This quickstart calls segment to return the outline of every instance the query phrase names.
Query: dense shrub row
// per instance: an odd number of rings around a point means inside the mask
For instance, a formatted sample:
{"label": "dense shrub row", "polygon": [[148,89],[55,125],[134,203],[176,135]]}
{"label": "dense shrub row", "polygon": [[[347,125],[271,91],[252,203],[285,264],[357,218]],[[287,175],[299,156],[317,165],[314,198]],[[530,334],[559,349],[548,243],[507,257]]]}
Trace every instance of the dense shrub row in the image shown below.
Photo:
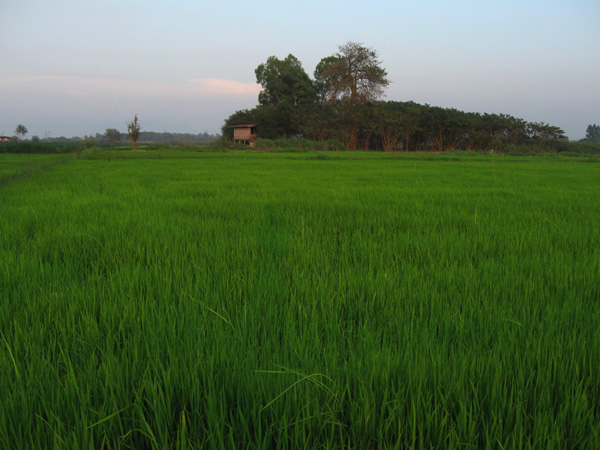
{"label": "dense shrub row", "polygon": [[232,139],[233,126],[245,123],[256,124],[258,136],[263,139],[290,138],[300,136],[316,141],[339,140],[348,148],[364,150],[407,151],[489,150],[502,151],[523,146],[529,151],[564,151],[568,141],[559,127],[540,122],[530,122],[505,114],[485,114],[464,112],[459,110],[418,104],[414,102],[371,102],[364,104],[353,104],[346,101],[337,101],[332,103],[319,103],[299,105],[280,104],[273,106],[260,105],[250,110],[237,111],[226,120],[222,129],[224,138]]}
{"label": "dense shrub row", "polygon": [[[258,139],[253,147],[233,143],[226,139],[208,144],[195,144],[179,142],[165,143],[153,143],[141,148],[147,150],[202,151],[246,150],[251,149],[259,151],[274,152],[338,151],[347,149],[339,139],[332,139],[319,141],[295,137],[297,138]],[[587,155],[600,154],[600,143],[584,141],[550,140],[542,145],[530,143],[498,145],[493,151],[499,153],[518,155],[527,155],[541,153],[553,153]],[[84,140],[66,144],[35,141],[20,141],[0,144],[0,153],[31,154],[62,154],[73,153],[80,154],[87,149],[113,149],[128,150],[130,147],[109,147],[98,145],[92,141]],[[464,151],[468,153],[473,152],[489,151],[489,149],[472,148]],[[454,149],[455,152],[462,149]]]}
{"label": "dense shrub row", "polygon": [[12,153],[35,154],[48,154],[63,153],[66,146],[58,146],[54,144],[41,142],[29,141],[20,141],[16,142],[0,143],[0,153]]}
{"label": "dense shrub row", "polygon": [[303,138],[281,138],[273,140],[267,139],[258,139],[254,146],[257,150],[278,151],[337,151],[345,149],[344,145],[338,140],[333,139],[324,141],[316,141]]}
{"label": "dense shrub row", "polygon": [[31,154],[50,154],[73,153],[78,153],[85,149],[95,146],[94,140],[85,140],[63,144],[64,143],[55,143],[39,141],[32,141],[20,140],[0,144],[0,153]]}

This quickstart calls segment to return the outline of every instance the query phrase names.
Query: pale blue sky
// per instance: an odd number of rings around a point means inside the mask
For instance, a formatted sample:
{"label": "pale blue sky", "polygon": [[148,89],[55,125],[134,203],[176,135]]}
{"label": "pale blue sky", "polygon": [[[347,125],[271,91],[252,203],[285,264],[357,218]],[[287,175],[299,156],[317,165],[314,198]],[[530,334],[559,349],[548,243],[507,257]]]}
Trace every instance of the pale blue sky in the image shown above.
{"label": "pale blue sky", "polygon": [[253,69],[272,55],[282,58],[291,52],[299,59],[310,76],[320,59],[334,53],[345,41],[355,41],[377,50],[392,83],[386,92],[386,98],[487,113],[506,113],[532,121],[543,121],[562,127],[572,140],[584,137],[587,124],[600,123],[600,0],[412,1],[261,1],[243,1],[61,0],[0,0],[0,133],[12,135],[17,124],[25,124],[31,135],[81,136],[115,128],[125,132],[125,123],[138,113],[144,131],[219,132],[224,119],[236,110],[256,106],[258,90]]}

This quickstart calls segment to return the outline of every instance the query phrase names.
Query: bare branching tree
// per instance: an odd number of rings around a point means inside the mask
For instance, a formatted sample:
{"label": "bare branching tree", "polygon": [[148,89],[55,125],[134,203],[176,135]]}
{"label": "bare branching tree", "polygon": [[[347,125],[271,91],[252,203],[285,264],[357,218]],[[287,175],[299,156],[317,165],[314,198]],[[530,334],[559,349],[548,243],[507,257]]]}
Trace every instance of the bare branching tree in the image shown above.
{"label": "bare branching tree", "polygon": [[128,132],[127,135],[130,139],[132,144],[133,149],[137,148],[137,140],[139,136],[141,127],[138,121],[138,119],[137,115],[135,115],[134,120],[130,122],[127,123],[127,128]]}
{"label": "bare branching tree", "polygon": [[351,104],[360,103],[367,103],[376,99],[383,95],[384,90],[389,84],[386,70],[381,67],[376,51],[365,47],[361,43],[349,42],[339,47],[339,52],[332,56],[322,59],[315,71],[315,77],[319,85],[322,97],[326,100],[348,99]]}

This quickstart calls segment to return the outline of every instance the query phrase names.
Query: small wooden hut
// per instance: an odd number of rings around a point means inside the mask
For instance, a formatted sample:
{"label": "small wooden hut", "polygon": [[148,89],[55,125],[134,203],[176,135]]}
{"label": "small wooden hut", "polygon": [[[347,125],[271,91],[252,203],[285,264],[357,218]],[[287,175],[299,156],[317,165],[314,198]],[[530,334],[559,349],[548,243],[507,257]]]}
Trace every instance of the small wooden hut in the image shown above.
{"label": "small wooden hut", "polygon": [[232,126],[233,130],[233,139],[234,143],[239,143],[252,146],[257,138],[256,131],[256,124],[243,124],[239,125]]}

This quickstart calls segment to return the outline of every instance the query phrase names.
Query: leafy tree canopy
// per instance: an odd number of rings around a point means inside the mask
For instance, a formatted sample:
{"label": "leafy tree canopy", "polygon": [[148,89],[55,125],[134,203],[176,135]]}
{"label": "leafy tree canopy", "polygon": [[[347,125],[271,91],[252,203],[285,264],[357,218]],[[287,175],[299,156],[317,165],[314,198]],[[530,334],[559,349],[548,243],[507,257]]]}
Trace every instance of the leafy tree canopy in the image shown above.
{"label": "leafy tree canopy", "polygon": [[284,102],[276,107],[265,105],[260,105],[250,110],[241,110],[237,111],[228,118],[222,128],[222,135],[227,139],[232,139],[233,135],[233,131],[232,126],[243,124],[256,124],[259,131],[259,138],[274,139],[282,137],[293,137],[299,133],[300,113],[299,108]]}
{"label": "leafy tree canopy", "polygon": [[263,88],[258,97],[260,105],[267,105],[276,106],[282,103],[288,103],[295,106],[303,104],[309,104],[316,101],[316,91],[312,81],[303,69],[300,61],[290,53],[285,59],[281,60],[274,56],[270,56],[265,63],[259,65],[255,71],[257,81]]}
{"label": "leafy tree canopy", "polygon": [[[259,95],[259,105],[251,110],[237,111],[227,119],[223,128],[223,137],[232,138],[232,125],[256,123],[258,138],[271,139],[302,136],[321,141],[339,140],[348,148],[420,151],[445,151],[450,149],[513,150],[518,148],[538,151],[549,148],[561,151],[566,146],[563,129],[544,123],[529,122],[506,114],[473,113],[411,102],[379,101],[390,82],[375,50],[354,42],[347,42],[334,54],[321,59],[314,71],[314,82],[307,76],[299,60],[291,54],[282,60],[272,56],[255,70],[257,81],[264,89]],[[588,128],[588,139],[600,135],[600,127],[591,124]]]}
{"label": "leafy tree canopy", "polygon": [[587,127],[586,134],[586,140],[588,140],[594,142],[600,142],[600,126],[595,124],[594,125],[590,125]]}
{"label": "leafy tree canopy", "polygon": [[104,136],[108,139],[110,144],[112,145],[118,142],[120,142],[121,138],[121,133],[117,130],[113,128],[107,128],[105,132]]}
{"label": "leafy tree canopy", "polygon": [[25,137],[28,133],[28,131],[26,127],[24,125],[20,124],[15,128],[15,134],[21,138],[21,139]]}

